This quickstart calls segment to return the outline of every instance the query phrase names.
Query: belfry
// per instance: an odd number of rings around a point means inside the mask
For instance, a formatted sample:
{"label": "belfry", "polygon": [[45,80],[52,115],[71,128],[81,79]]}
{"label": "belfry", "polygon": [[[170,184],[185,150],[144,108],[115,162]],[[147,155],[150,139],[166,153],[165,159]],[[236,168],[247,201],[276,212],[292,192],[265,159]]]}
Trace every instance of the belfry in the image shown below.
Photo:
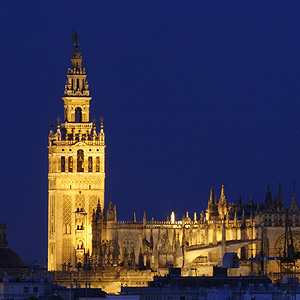
{"label": "belfry", "polygon": [[71,58],[71,66],[68,70],[63,100],[64,104],[64,121],[62,124],[58,117],[56,133],[51,126],[49,140],[48,207],[48,270],[61,270],[64,265],[70,264],[79,266],[83,265],[84,255],[91,252],[92,232],[91,225],[93,210],[99,205],[104,208],[105,172],[105,137],[102,119],[99,132],[97,131],[95,120],[90,121],[90,103],[91,99],[87,79],[86,70],[82,66],[82,56],[79,50],[77,33],[73,33],[73,38],[75,49]]}
{"label": "belfry", "polygon": [[[134,212],[132,220],[118,220],[116,207],[110,199],[106,209],[104,203],[105,181],[105,138],[102,119],[98,131],[94,120],[90,122],[90,95],[86,72],[82,65],[82,57],[78,45],[78,35],[73,33],[75,48],[71,58],[71,66],[67,72],[67,81],[62,99],[64,103],[64,121],[57,120],[57,130],[51,127],[49,137],[49,148],[48,248],[48,270],[53,271],[53,282],[70,287],[70,278],[67,274],[72,269],[77,271],[72,273],[71,279],[76,285],[87,286],[87,277],[91,287],[100,288],[107,292],[114,293],[120,292],[121,286],[145,286],[156,275],[166,275],[170,267],[181,268],[181,273],[185,276],[212,276],[215,267],[225,267],[229,276],[268,274],[273,281],[279,276],[278,269],[280,265],[277,259],[285,253],[285,232],[289,226],[295,250],[300,253],[300,212],[294,190],[290,208],[285,207],[280,185],[277,196],[273,198],[269,186],[264,200],[254,202],[252,195],[248,202],[242,202],[241,197],[236,204],[226,197],[225,188],[222,184],[219,198],[211,189],[206,210],[197,215],[198,206],[194,212],[192,220],[188,211],[180,218],[176,217],[174,212],[170,212],[171,216],[164,220],[147,219],[145,211],[143,218],[138,220]],[[206,202],[206,195],[199,200]]]}

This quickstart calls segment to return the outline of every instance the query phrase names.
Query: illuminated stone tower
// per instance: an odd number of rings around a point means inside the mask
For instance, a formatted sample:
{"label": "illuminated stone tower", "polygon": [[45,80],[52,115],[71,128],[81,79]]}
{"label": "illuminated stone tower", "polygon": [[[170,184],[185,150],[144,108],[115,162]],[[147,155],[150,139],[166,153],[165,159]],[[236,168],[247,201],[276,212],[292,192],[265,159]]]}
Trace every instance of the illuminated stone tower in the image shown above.
{"label": "illuminated stone tower", "polygon": [[71,58],[72,67],[68,69],[63,101],[64,101],[64,123],[60,124],[60,119],[57,120],[57,129],[55,133],[51,125],[49,141],[48,205],[48,270],[61,270],[65,264],[81,267],[84,263],[84,254],[90,254],[92,247],[92,233],[91,224],[93,211],[99,202],[102,208],[104,207],[105,173],[105,138],[102,119],[99,132],[97,132],[95,121],[90,122],[90,95],[86,72],[82,65],[82,56],[78,48],[78,36],[74,33],[75,50]]}

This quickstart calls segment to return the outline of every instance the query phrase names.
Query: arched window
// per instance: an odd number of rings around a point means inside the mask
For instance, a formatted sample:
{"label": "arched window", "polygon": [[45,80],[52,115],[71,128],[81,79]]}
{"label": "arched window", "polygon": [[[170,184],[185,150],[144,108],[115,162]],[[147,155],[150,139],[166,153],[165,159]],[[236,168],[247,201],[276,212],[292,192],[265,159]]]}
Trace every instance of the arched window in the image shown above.
{"label": "arched window", "polygon": [[69,172],[73,172],[73,157],[71,156],[69,156],[68,161],[68,166]]}
{"label": "arched window", "polygon": [[123,241],[123,254],[124,264],[125,262],[128,263],[130,265],[134,265],[135,263],[134,252],[134,248],[133,239],[132,241],[131,237],[127,236]]}
{"label": "arched window", "polygon": [[62,156],[61,159],[61,172],[65,172],[65,156]]}
{"label": "arched window", "polygon": [[82,121],[82,109],[79,107],[78,106],[75,110],[75,122],[77,123],[81,123]]}
{"label": "arched window", "polygon": [[77,172],[84,172],[84,154],[83,149],[82,151],[81,149],[77,151]]}
{"label": "arched window", "polygon": [[96,157],[96,172],[100,172],[100,157]]}
{"label": "arched window", "polygon": [[82,240],[79,240],[77,245],[77,249],[79,250],[84,249],[84,244]]}
{"label": "arched window", "polygon": [[88,172],[92,172],[93,170],[93,164],[92,157],[88,157]]}

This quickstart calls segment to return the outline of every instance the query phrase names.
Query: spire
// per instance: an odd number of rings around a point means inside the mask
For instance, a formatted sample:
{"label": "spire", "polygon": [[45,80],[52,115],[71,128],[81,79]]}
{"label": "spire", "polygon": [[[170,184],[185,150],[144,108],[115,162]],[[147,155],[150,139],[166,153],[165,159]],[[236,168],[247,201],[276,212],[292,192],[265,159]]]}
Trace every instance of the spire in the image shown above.
{"label": "spire", "polygon": [[116,205],[114,205],[114,221],[117,221],[117,216],[116,209]]}
{"label": "spire", "polygon": [[[67,81],[65,85],[64,97],[63,97],[65,113],[64,114],[65,124],[62,125],[66,132],[66,136],[70,139],[71,134],[74,133],[77,135],[81,134],[85,138],[91,135],[93,125],[94,124],[90,123],[89,116],[90,100],[91,100],[88,82],[85,68],[82,67],[82,56],[79,50],[78,35],[75,31],[72,36],[72,41],[73,39],[75,49],[71,57],[71,67],[67,71]],[[77,123],[88,123],[85,127],[74,125]],[[66,123],[74,123],[71,125]]]}
{"label": "spire", "polygon": [[98,201],[96,209],[97,210],[93,210],[93,220],[97,222],[98,221],[100,221],[105,220],[104,211],[105,210],[102,210],[99,199],[98,197]]}
{"label": "spire", "polygon": [[252,207],[253,203],[253,197],[251,193],[249,201],[249,205],[251,205]]}
{"label": "spire", "polygon": [[280,209],[284,208],[284,202],[282,197],[281,186],[279,183],[278,194],[277,200],[278,206],[279,210]]}
{"label": "spire", "polygon": [[104,128],[103,121],[104,123],[104,118],[102,115],[100,118],[100,133],[104,133]]}
{"label": "spire", "polygon": [[211,186],[210,195],[209,200],[209,204],[213,204],[214,199],[214,195],[213,186]]}
{"label": "spire", "polygon": [[53,133],[53,121],[51,118],[50,123],[50,134],[48,135],[52,135]]}
{"label": "spire", "polygon": [[175,223],[175,215],[174,211],[172,211],[170,221],[171,219],[171,223]]}
{"label": "spire", "polygon": [[205,212],[201,211],[200,218],[200,222],[203,223],[204,221],[204,213]]}
{"label": "spire", "polygon": [[272,205],[272,197],[270,189],[270,188],[269,184],[268,186],[265,198],[265,203],[266,207],[271,207]]}
{"label": "spire", "polygon": [[96,136],[97,138],[96,124],[96,120],[95,117],[92,121],[92,129],[93,129],[92,134],[92,138],[95,142]]}
{"label": "spire", "polygon": [[222,221],[227,213],[227,209],[226,200],[225,194],[224,185],[222,185],[220,199],[219,198],[218,209],[219,217]]}
{"label": "spire", "polygon": [[237,213],[235,210],[234,217],[234,227],[238,226],[237,225]]}
{"label": "spire", "polygon": [[295,193],[295,186],[294,184],[292,199],[289,209],[289,212],[299,212],[299,208],[297,204]]}
{"label": "spire", "polygon": [[219,201],[220,202],[222,203],[220,204],[226,204],[226,199],[225,194],[224,185],[222,185],[220,198]]}
{"label": "spire", "polygon": [[60,122],[61,120],[59,115],[57,118],[57,132],[58,140],[62,139],[61,138],[61,132],[60,127],[61,129]]}
{"label": "spire", "polygon": [[116,209],[112,202],[112,199],[109,200],[109,205],[107,211],[107,221],[116,221]]}
{"label": "spire", "polygon": [[77,32],[73,32],[72,39],[74,43],[74,46],[75,50],[72,55],[71,59],[72,67],[68,69],[67,78],[68,78],[67,82],[65,86],[65,92],[64,94],[68,96],[89,96],[89,88],[88,83],[86,79],[86,73],[85,68],[82,68],[82,56],[79,50],[78,36]]}
{"label": "spire", "polygon": [[242,224],[245,225],[245,211],[243,208],[242,213]]}
{"label": "spire", "polygon": [[187,216],[183,217],[185,219],[185,223],[191,223],[191,218],[189,217],[189,213],[187,210],[186,215]]}
{"label": "spire", "polygon": [[100,144],[103,145],[104,145],[105,141],[104,126],[104,122],[103,124],[104,119],[102,115],[100,118],[100,131],[99,136]]}
{"label": "spire", "polygon": [[134,211],[133,216],[133,222],[136,223],[136,215]]}

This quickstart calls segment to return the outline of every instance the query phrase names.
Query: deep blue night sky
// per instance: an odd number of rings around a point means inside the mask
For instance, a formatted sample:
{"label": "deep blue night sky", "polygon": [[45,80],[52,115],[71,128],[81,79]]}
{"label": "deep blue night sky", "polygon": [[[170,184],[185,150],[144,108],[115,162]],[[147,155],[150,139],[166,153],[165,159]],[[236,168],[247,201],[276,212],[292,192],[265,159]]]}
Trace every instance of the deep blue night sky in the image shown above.
{"label": "deep blue night sky", "polygon": [[236,202],[240,194],[243,201],[248,201],[251,193],[255,200],[263,203],[268,183],[274,196],[281,183],[285,203],[289,205],[292,194],[292,182],[296,180],[296,194],[300,200],[300,101],[300,1],[176,1],[126,1],[55,1],[2,1],[0,5],[1,103],[1,220],[7,223],[9,246],[21,255],[25,262],[47,258],[47,146],[50,120],[63,115],[63,90],[73,48],[71,37],[73,27],[80,34],[80,50],[83,56],[92,95],[91,116],[98,118],[104,115],[106,139],[106,204],[111,196],[116,205],[119,219],[132,219],[133,211],[140,220],[145,209],[148,217],[164,221],[173,209],[178,219],[188,210],[191,214],[206,209],[210,186],[214,185],[217,195],[224,183],[227,202]]}

